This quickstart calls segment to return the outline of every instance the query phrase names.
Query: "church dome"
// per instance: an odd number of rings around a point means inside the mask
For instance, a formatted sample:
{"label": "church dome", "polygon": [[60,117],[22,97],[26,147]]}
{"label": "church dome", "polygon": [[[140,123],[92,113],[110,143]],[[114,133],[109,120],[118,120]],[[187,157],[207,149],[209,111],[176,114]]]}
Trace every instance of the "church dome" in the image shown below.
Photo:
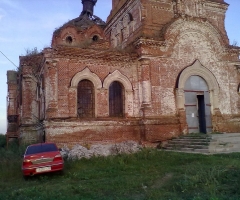
{"label": "church dome", "polygon": [[106,23],[100,18],[94,15],[93,13],[94,7],[97,1],[98,0],[82,0],[83,8],[83,9],[79,17],[73,19],[66,23],[62,26],[54,31],[54,35],[59,33],[63,29],[68,26],[74,26],[76,29],[81,31],[82,30],[86,29],[91,26],[96,25],[100,26],[100,27],[104,28]]}

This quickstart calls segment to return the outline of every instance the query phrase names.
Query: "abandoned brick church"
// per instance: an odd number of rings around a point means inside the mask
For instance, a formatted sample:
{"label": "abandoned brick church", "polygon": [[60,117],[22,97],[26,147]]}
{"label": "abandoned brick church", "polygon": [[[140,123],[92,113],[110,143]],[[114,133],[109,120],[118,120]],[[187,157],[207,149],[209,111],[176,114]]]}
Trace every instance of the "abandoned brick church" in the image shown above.
{"label": "abandoned brick church", "polygon": [[7,135],[17,136],[23,141],[29,143],[40,141],[52,141],[60,145],[80,143],[115,143],[130,140],[142,142],[156,142],[166,140],[183,134],[221,132],[240,132],[240,48],[229,44],[224,22],[227,9],[229,5],[223,0],[112,0],[112,9],[106,22],[94,15],[94,10],[97,0],[82,0],[83,8],[78,17],[68,22],[53,32],[51,47],[45,49],[39,53],[20,57],[20,63],[18,71],[7,71],[8,85],[8,99],[7,112],[8,120]]}

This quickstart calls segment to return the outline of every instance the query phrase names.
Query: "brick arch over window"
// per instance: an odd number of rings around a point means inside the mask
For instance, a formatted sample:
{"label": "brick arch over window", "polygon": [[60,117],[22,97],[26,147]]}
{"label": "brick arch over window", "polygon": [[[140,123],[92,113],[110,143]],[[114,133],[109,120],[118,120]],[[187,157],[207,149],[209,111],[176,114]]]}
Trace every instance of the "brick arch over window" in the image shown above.
{"label": "brick arch over window", "polygon": [[121,83],[124,89],[125,95],[124,93],[125,98],[124,107],[125,113],[124,113],[126,117],[134,116],[133,115],[133,92],[132,85],[128,78],[122,74],[117,70],[107,76],[104,81],[103,84],[103,88],[107,90],[109,93],[109,88],[112,82],[117,81]]}
{"label": "brick arch over window", "polygon": [[70,112],[71,112],[73,117],[79,116],[78,109],[79,100],[78,99],[78,87],[80,82],[84,80],[85,81],[89,81],[92,83],[93,87],[93,91],[92,95],[94,99],[93,100],[93,106],[94,110],[92,116],[97,116],[98,104],[98,99],[96,98],[97,94],[97,91],[101,89],[102,87],[102,83],[100,79],[97,75],[93,73],[87,68],[85,68],[85,69],[80,72],[79,72],[76,74],[74,76],[71,81],[69,90],[69,94],[70,98],[74,100],[75,104],[74,102],[70,107]]}
{"label": "brick arch over window", "polygon": [[100,79],[96,74],[91,72],[88,68],[85,68],[83,71],[79,72],[72,78],[71,83],[71,87],[77,87],[79,82],[82,80],[87,79],[91,81],[96,89],[98,89],[102,88],[102,83]]}
{"label": "brick arch over window", "polygon": [[213,73],[203,66],[202,65],[199,61],[200,60],[196,60],[193,65],[192,65],[188,67],[182,71],[179,77],[178,83],[177,94],[177,105],[178,109],[184,109],[184,105],[185,101],[184,96],[184,89],[185,83],[190,76],[194,76],[193,75],[202,77],[206,82],[208,86],[210,94],[210,99],[212,107],[211,106],[212,112],[213,115],[215,110],[219,109],[218,97],[219,95],[219,86],[215,76],[212,74]]}

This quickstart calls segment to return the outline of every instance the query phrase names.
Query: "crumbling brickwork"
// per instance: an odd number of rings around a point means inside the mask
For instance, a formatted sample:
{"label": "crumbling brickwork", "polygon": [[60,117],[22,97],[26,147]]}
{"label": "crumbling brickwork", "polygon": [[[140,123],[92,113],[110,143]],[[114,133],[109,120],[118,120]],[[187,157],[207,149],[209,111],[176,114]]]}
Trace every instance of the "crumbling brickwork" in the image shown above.
{"label": "crumbling brickwork", "polygon": [[[239,132],[240,128],[239,87],[240,78],[239,71],[240,63],[239,58],[240,48],[229,44],[224,24],[225,15],[228,5],[222,0],[124,0],[119,1],[113,0],[113,8],[106,23],[91,13],[83,10],[79,17],[68,22],[53,33],[52,46],[43,50],[40,54],[20,58],[20,69],[17,73],[18,89],[14,89],[18,104],[9,103],[8,116],[14,109],[19,118],[19,131],[25,141],[30,142],[36,140],[53,141],[61,145],[65,144],[88,143],[112,143],[130,140],[141,142],[154,142],[163,141],[179,135],[194,132]],[[78,85],[86,80],[92,83],[85,88]],[[13,91],[9,80],[9,92]],[[82,4],[90,1],[86,0]]]}

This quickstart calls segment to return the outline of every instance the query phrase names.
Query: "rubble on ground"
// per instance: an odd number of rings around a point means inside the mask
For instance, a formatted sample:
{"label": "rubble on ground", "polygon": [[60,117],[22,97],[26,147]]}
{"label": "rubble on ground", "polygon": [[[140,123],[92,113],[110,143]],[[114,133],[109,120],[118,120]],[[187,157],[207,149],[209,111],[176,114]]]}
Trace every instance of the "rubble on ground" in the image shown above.
{"label": "rubble on ground", "polygon": [[98,144],[92,145],[88,148],[78,144],[72,147],[74,148],[70,149],[66,146],[63,147],[61,151],[62,156],[66,159],[70,160],[74,159],[73,160],[77,159],[86,158],[88,159],[94,156],[104,156],[104,157],[112,155],[122,154],[126,153],[127,154],[135,153],[141,150],[142,148],[143,147],[136,142],[132,141],[127,141],[125,142],[113,144],[108,144],[102,145],[104,144]]}

